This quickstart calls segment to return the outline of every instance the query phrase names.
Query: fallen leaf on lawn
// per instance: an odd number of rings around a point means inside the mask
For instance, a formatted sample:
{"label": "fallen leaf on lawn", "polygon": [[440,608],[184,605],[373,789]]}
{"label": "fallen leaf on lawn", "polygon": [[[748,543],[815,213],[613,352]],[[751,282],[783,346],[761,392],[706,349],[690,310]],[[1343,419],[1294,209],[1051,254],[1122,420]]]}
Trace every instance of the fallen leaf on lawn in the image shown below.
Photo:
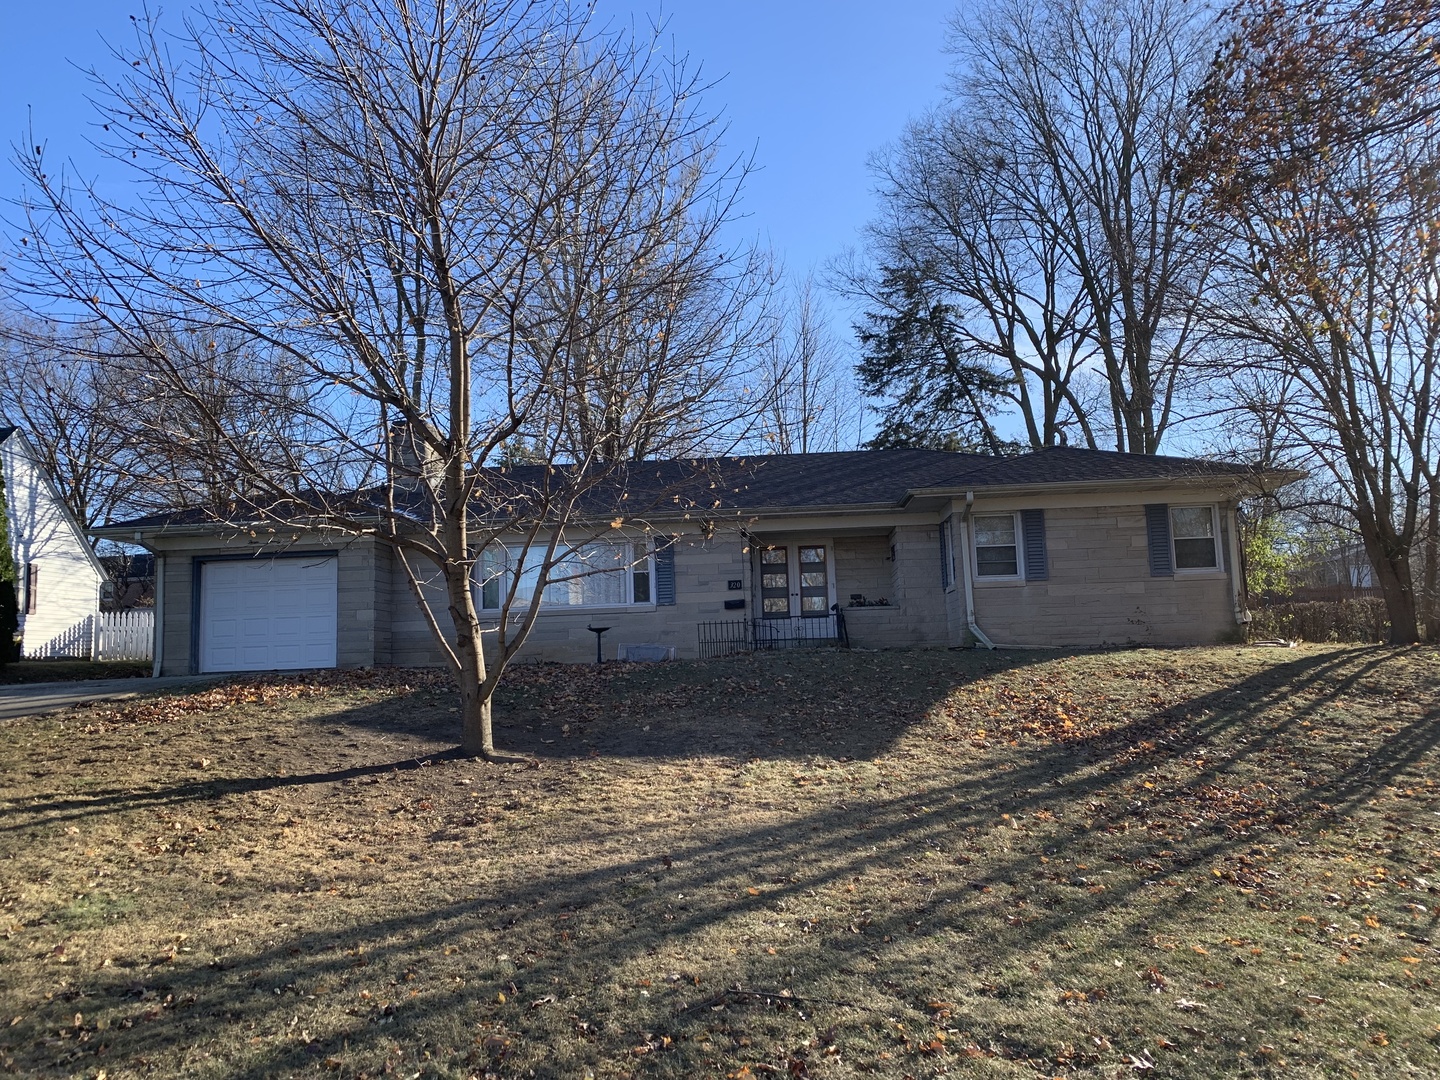
{"label": "fallen leaf on lawn", "polygon": [[1204,1003],[1194,1001],[1183,997],[1176,1000],[1175,1007],[1182,1011],[1191,1011],[1205,1007]]}

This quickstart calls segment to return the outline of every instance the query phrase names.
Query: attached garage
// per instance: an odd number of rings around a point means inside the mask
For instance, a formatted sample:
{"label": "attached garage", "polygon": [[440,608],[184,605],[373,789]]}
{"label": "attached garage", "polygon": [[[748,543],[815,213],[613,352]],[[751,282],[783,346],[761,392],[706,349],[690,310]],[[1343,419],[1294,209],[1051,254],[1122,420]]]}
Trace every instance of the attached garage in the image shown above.
{"label": "attached garage", "polygon": [[198,671],[205,672],[284,670],[336,667],[337,654],[337,556],[327,553],[281,557],[208,560],[199,562]]}

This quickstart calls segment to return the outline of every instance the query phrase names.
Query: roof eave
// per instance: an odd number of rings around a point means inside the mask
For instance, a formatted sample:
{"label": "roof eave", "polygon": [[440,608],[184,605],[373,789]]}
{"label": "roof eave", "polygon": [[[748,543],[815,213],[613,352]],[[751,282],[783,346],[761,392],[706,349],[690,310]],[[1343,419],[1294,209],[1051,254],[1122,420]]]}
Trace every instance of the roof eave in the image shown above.
{"label": "roof eave", "polygon": [[956,497],[971,492],[994,496],[1100,493],[1119,490],[1154,491],[1177,487],[1249,486],[1259,480],[1264,490],[1271,490],[1305,478],[1308,474],[1300,470],[1268,469],[1249,473],[1220,473],[1162,477],[993,484],[980,482],[911,489],[900,502],[902,508],[918,499]]}
{"label": "roof eave", "polygon": [[[297,518],[278,521],[273,518],[259,518],[250,520],[146,524],[120,523],[94,527],[88,530],[90,535],[119,542],[144,544],[145,538],[204,536],[224,532],[237,533],[263,530],[271,532],[298,529],[356,533],[355,529],[313,519]],[[355,518],[359,523],[365,519]]]}

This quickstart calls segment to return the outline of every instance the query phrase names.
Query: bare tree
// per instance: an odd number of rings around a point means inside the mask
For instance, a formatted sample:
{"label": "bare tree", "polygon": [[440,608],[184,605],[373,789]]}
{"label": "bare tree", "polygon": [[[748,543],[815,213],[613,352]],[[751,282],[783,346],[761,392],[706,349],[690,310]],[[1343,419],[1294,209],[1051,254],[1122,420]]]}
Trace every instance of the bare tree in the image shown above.
{"label": "bare tree", "polygon": [[808,276],[790,285],[788,308],[781,313],[759,370],[760,392],[759,435],[766,449],[783,454],[822,452],[853,448],[858,439],[862,412],[855,388],[837,342],[831,334],[813,277]]}
{"label": "bare tree", "polygon": [[1402,19],[1390,45],[1416,62],[1395,60],[1395,69],[1419,71],[1406,94],[1389,85],[1372,94],[1366,78],[1377,64],[1375,14],[1358,8],[1316,24],[1318,9],[1281,11],[1259,3],[1266,17],[1252,22],[1237,12],[1237,29],[1202,97],[1209,123],[1187,166],[1206,196],[1208,213],[1228,227],[1225,289],[1217,291],[1215,319],[1225,327],[1241,369],[1269,369],[1287,388],[1278,410],[1291,433],[1332,476],[1354,521],[1385,599],[1394,643],[1417,640],[1418,597],[1428,594],[1428,566],[1416,591],[1415,562],[1433,510],[1440,465],[1440,191],[1440,141],[1429,122],[1440,81],[1430,38]]}
{"label": "bare tree", "polygon": [[167,364],[184,374],[185,394],[175,393],[123,339],[96,327],[71,327],[16,316],[0,327],[5,362],[0,374],[0,414],[23,426],[61,497],[82,524],[93,527],[119,515],[154,512],[179,505],[208,507],[220,511],[233,504],[240,478],[230,478],[229,448],[216,432],[222,429],[241,442],[254,462],[266,461],[283,476],[291,470],[288,458],[278,460],[273,448],[297,443],[294,427],[304,414],[293,367],[285,358],[262,360],[253,345],[227,330],[157,326],[149,344],[164,351]]}
{"label": "bare tree", "polygon": [[[951,25],[951,46],[957,58],[947,106],[912,126],[894,149],[876,160],[884,210],[871,231],[872,261],[885,272],[925,273],[954,303],[966,350],[1011,378],[1011,396],[1032,447],[1070,441],[1154,454],[1175,419],[1175,406],[1203,333],[1194,302],[1206,278],[1208,248],[1187,217],[1192,197],[1174,175],[1191,114],[1189,94],[1206,70],[1208,22],[1180,0],[1125,0],[1119,4],[1082,0],[996,0],[958,12]],[[1093,369],[1102,373],[1107,394],[1096,410],[1082,374]]]}
{"label": "bare tree", "polygon": [[[1094,448],[1105,430],[1096,430],[1089,404],[1076,396],[1076,379],[1094,353],[1085,296],[1069,282],[1067,259],[1043,179],[956,107],[954,112],[938,112],[911,125],[896,145],[871,160],[880,182],[881,214],[867,229],[869,265],[851,262],[838,268],[842,289],[865,304],[867,334],[900,337],[900,349],[872,349],[863,381],[872,394],[892,397],[901,410],[899,428],[909,427],[910,417],[928,409],[936,414],[929,427],[968,432],[960,441],[990,446],[1000,442],[988,417],[997,397],[1018,411],[1030,447],[1076,442]],[[914,303],[922,296],[924,312],[946,312],[945,332],[925,335],[939,351],[914,348]]]}
{"label": "bare tree", "polygon": [[[742,309],[749,257],[719,241],[746,165],[716,168],[716,122],[701,109],[701,86],[682,60],[667,59],[653,40],[603,31],[565,4],[509,0],[456,4],[435,0],[222,0],[211,15],[197,15],[172,42],[142,19],[124,80],[100,83],[106,151],[145,181],[144,192],[122,206],[51,171],[41,146],[20,157],[32,189],[24,247],[11,273],[31,297],[57,296],[124,339],[156,378],[202,417],[241,507],[375,539],[390,547],[460,688],[464,751],[495,758],[490,703],[499,678],[534,624],[547,583],[572,573],[579,540],[627,523],[582,507],[602,487],[609,506],[626,492],[629,458],[663,447],[655,419],[702,416],[711,379],[694,350],[731,359],[744,354],[749,321],[725,314]],[[192,369],[166,349],[155,327],[172,325],[179,312],[257,343],[261,361],[287,365],[306,405],[285,440],[260,454],[237,425],[207,406]],[[477,561],[503,540],[515,564],[485,648],[474,589]],[[672,315],[667,378],[636,388],[654,344],[634,337]],[[495,468],[520,446],[546,464],[534,469]],[[381,485],[337,494],[337,481],[377,475]],[[623,407],[611,407],[610,386],[627,392]],[[707,315],[684,321],[698,296]]]}
{"label": "bare tree", "polygon": [[53,479],[64,502],[84,527],[96,525],[141,505],[146,488],[137,475],[139,462],[127,417],[125,388],[110,367],[97,359],[98,343],[92,334],[72,340],[57,336],[51,328],[15,317],[0,326],[4,358],[0,358],[0,418],[23,427],[46,472]]}

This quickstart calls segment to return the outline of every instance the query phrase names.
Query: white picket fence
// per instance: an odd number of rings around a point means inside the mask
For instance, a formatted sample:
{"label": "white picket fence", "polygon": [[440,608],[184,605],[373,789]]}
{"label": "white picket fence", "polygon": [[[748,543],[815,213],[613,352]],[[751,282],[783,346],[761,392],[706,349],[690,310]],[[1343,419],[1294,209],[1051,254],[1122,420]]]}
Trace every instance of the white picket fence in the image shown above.
{"label": "white picket fence", "polygon": [[95,640],[95,660],[150,660],[153,656],[153,641],[155,622],[154,609],[132,609],[124,611],[102,613],[98,615]]}
{"label": "white picket fence", "polygon": [[148,660],[153,658],[154,609],[133,609],[119,612],[107,612],[85,617],[62,633],[37,646],[26,641],[25,656],[35,658],[64,658],[106,660]]}

